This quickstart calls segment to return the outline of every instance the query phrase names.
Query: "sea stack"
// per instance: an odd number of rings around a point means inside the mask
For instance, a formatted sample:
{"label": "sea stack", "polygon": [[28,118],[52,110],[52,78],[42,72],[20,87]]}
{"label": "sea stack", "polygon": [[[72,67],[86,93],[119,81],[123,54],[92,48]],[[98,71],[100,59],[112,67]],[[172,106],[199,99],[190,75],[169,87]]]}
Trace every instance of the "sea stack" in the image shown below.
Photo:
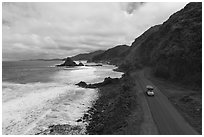
{"label": "sea stack", "polygon": [[80,62],[78,65],[79,66],[84,66],[84,64]]}
{"label": "sea stack", "polygon": [[69,57],[67,57],[64,63],[59,65],[56,66],[79,66]]}

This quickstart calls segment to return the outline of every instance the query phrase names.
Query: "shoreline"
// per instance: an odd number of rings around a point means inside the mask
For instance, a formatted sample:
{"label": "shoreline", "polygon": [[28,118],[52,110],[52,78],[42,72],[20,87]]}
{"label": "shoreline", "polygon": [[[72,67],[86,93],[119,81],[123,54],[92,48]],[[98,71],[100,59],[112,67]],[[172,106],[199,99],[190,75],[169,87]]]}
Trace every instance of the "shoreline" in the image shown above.
{"label": "shoreline", "polygon": [[[88,110],[88,109],[97,98],[97,95],[93,97],[92,90],[96,93],[93,95],[98,94],[97,89],[87,89],[81,88],[75,85],[77,83],[81,80],[92,83],[95,82],[99,82],[103,81],[105,77],[110,76],[121,77],[121,73],[117,73],[112,71],[113,67],[115,68],[115,66],[107,66],[103,67],[99,67],[99,68],[95,75],[93,72],[93,76],[97,75],[97,77],[92,77],[92,71],[93,70],[84,69],[88,71],[81,70],[80,72],[76,67],[76,72],[74,71],[68,76],[72,78],[71,75],[77,76],[76,79],[78,80],[73,80],[70,85],[63,81],[67,81],[66,73],[70,71],[58,71],[52,76],[53,82],[41,83],[35,82],[35,84],[25,83],[21,84],[15,83],[3,86],[8,89],[15,88],[16,91],[21,91],[22,95],[24,95],[24,90],[29,88],[29,94],[25,94],[27,96],[21,96],[19,93],[19,100],[15,99],[18,103],[22,102],[22,98],[27,100],[23,102],[27,102],[26,109],[22,110],[24,112],[20,112],[22,107],[18,108],[18,112],[22,113],[19,118],[26,120],[12,126],[9,125],[13,119],[12,116],[5,125],[5,130],[4,134],[49,134],[54,130],[52,129],[57,129],[61,130],[66,129],[67,132],[62,132],[58,134],[84,134],[84,127],[83,126],[85,123],[80,124],[75,121],[82,116],[83,116],[84,112]],[[83,97],[78,99],[79,101],[74,102],[73,108],[71,99],[76,100],[69,97],[78,96],[82,96],[84,92],[87,93],[89,100]],[[44,104],[41,104],[37,101],[40,105],[39,107],[35,106],[35,101],[33,101],[38,99],[46,100]],[[75,94],[75,92],[69,96],[65,97],[64,91],[66,90],[67,95],[71,90],[77,90]],[[47,91],[57,94],[56,96],[53,95],[51,100],[51,94]],[[16,108],[16,103],[12,103],[12,108]],[[58,97],[58,92],[63,91],[59,93],[60,94],[64,93]],[[10,126],[9,130],[6,129],[7,125]],[[15,110],[5,109],[12,112]],[[62,98],[65,100],[58,100],[58,98]],[[26,123],[27,118],[29,121],[29,123]],[[93,78],[97,80],[89,80]],[[94,73],[97,70],[93,69]],[[33,102],[32,107],[30,102]],[[108,71],[102,71],[106,69]],[[35,91],[37,86],[37,92]],[[38,108],[36,112],[35,111],[36,108]],[[10,97],[9,94],[6,96]],[[76,112],[72,109],[77,110]],[[15,94],[11,94],[14,96],[15,96]],[[4,116],[9,116],[8,114]],[[17,120],[13,122],[14,124]],[[49,111],[49,114],[46,112]],[[90,104],[87,106],[86,104]],[[89,67],[94,68],[96,67]],[[36,96],[39,95],[39,97]]]}
{"label": "shoreline", "polygon": [[85,122],[89,123],[86,127],[86,134],[93,135],[106,135],[135,134],[139,134],[140,130],[140,125],[142,121],[142,117],[140,111],[138,111],[136,116],[134,111],[138,109],[139,110],[139,105],[138,105],[136,92],[133,90],[134,84],[131,80],[130,76],[126,75],[128,74],[122,74],[124,75],[120,78],[111,78],[109,77],[104,79],[104,81],[100,83],[91,84],[87,84],[83,82],[78,83],[79,86],[85,88],[98,88],[99,92],[99,97],[93,105],[84,115],[84,116],[77,120],[79,122]]}
{"label": "shoreline", "polygon": [[141,132],[142,124],[144,124],[144,118],[143,114],[144,114],[141,104],[137,91],[139,89],[135,88],[134,77],[130,73],[126,72],[121,78],[114,78],[106,77],[103,82],[98,83],[88,84],[82,81],[76,84],[77,85],[82,88],[93,88],[98,90],[99,96],[93,103],[91,107],[86,111],[82,117],[76,120],[79,124],[79,125],[83,124],[86,126],[82,129],[80,126],[60,125],[55,125],[50,128],[52,132],[50,135],[58,134],[67,135],[73,134],[82,135],[134,135],[138,135],[142,134]]}
{"label": "shoreline", "polygon": [[[84,120],[84,121],[77,119],[75,120],[76,124],[68,124],[70,123],[61,124],[51,125],[47,127],[47,128],[42,131],[35,133],[37,135],[81,135],[90,134],[86,132],[86,128],[90,122],[89,121],[88,119]],[[115,80],[115,81],[119,81],[119,79],[121,79],[122,75],[120,78],[114,78],[106,77],[102,82],[90,84],[86,84],[86,86],[83,86],[83,82],[82,81],[82,85],[78,85],[80,82],[78,84],[74,84],[81,88],[85,89],[87,88],[91,89],[95,89],[99,92],[100,88],[104,86],[109,84]],[[97,98],[91,101],[91,105],[86,108],[89,108],[85,110],[84,113],[81,118],[86,117],[87,117],[87,115],[93,108],[93,107],[96,103],[98,99],[99,99],[99,94]],[[113,71],[115,71],[114,69]]]}
{"label": "shoreline", "polygon": [[[98,90],[98,98],[94,101],[92,103],[91,107],[88,107],[88,110],[84,112],[84,115],[80,118],[75,121],[79,124],[75,125],[64,124],[62,125],[51,125],[45,130],[36,135],[105,135],[128,134],[139,134],[140,130],[140,125],[142,122],[142,113],[136,109],[140,109],[137,100],[137,96],[135,91],[133,90],[134,84],[131,80],[131,77],[124,73],[121,78],[114,78],[106,77],[103,82],[98,83],[88,84],[82,81],[74,85],[77,85],[82,88],[93,88]],[[136,115],[132,113],[135,109],[138,114]],[[80,125],[85,125],[83,126]]]}

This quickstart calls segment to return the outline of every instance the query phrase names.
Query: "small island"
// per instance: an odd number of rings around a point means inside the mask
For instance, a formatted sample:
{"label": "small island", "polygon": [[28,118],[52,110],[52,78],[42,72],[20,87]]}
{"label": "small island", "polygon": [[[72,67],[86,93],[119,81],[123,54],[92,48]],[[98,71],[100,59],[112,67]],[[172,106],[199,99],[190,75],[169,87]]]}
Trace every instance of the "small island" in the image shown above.
{"label": "small island", "polygon": [[72,67],[77,66],[102,66],[102,64],[90,65],[85,65],[81,62],[80,61],[78,65],[76,62],[75,62],[69,57],[68,57],[64,59],[65,61],[65,62],[59,65],[55,65],[58,67],[68,66]]}
{"label": "small island", "polygon": [[61,65],[56,65],[57,67],[66,66],[73,66],[71,67],[76,66],[84,66],[84,64],[80,62],[81,63],[77,64],[69,57],[67,57],[64,63],[60,64]]}

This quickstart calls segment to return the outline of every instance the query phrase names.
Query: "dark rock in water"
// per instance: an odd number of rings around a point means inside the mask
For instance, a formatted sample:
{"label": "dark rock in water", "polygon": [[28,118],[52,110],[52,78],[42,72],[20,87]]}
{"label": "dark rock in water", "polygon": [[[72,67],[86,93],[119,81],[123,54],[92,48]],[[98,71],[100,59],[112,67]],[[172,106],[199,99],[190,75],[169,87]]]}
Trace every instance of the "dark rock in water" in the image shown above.
{"label": "dark rock in water", "polygon": [[83,119],[79,119],[75,122],[81,122],[82,120]]}
{"label": "dark rock in water", "polygon": [[109,77],[105,78],[103,82],[99,83],[91,84],[87,84],[87,83],[82,81],[74,85],[78,85],[79,87],[86,88],[98,88],[102,86],[106,86],[105,85],[117,83],[119,80],[118,78],[112,78]]}
{"label": "dark rock in water", "polygon": [[91,84],[87,84],[86,82],[82,81],[74,85],[78,85],[79,87],[86,88],[93,88],[91,89],[99,88],[103,86],[111,84],[115,84],[119,82],[119,78],[112,78],[109,77],[105,78],[103,82]]}
{"label": "dark rock in water", "polygon": [[91,84],[87,85],[87,88],[98,88],[99,87],[101,83],[97,83],[95,84]]}
{"label": "dark rock in water", "polygon": [[82,81],[76,84],[77,85],[80,87],[86,88],[87,86],[88,85],[84,82]]}
{"label": "dark rock in water", "polygon": [[59,65],[56,66],[77,66],[77,65],[71,58],[67,57],[64,63]]}
{"label": "dark rock in water", "polygon": [[84,119],[88,119],[89,115],[90,114],[84,114],[84,118],[83,116]]}
{"label": "dark rock in water", "polygon": [[98,64],[95,66],[102,66],[102,64]]}
{"label": "dark rock in water", "polygon": [[79,66],[84,66],[84,64],[80,62],[78,65]]}

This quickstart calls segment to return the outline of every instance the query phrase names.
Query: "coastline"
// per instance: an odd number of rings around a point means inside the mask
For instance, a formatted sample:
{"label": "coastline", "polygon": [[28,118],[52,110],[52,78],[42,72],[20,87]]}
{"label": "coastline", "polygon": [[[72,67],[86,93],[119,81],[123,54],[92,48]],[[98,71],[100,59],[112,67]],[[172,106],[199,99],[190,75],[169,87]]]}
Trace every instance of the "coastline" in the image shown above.
{"label": "coastline", "polygon": [[[26,70],[27,76],[32,76],[31,78],[29,77],[23,78],[30,81],[21,83],[15,82],[11,83],[10,81],[3,84],[3,91],[8,94],[4,94],[4,120],[3,134],[47,134],[50,128],[62,128],[66,128],[66,132],[62,132],[58,134],[84,134],[85,123],[77,123],[76,120],[80,118],[88,109],[97,98],[98,90],[96,89],[85,89],[74,85],[82,80],[89,83],[98,82],[102,82],[104,78],[108,76],[115,77],[121,77],[122,73],[118,73],[111,71],[115,66],[91,67],[83,67],[72,69],[56,68],[51,68],[52,72],[48,66],[54,62],[43,64],[45,67],[41,67],[42,63],[34,62],[22,62],[19,65],[18,72]],[[34,82],[40,80],[42,77],[47,79],[47,75],[50,79],[46,83],[42,82]],[[18,123],[17,119],[23,119]],[[18,76],[13,75],[16,80]],[[14,62],[14,66],[19,62]],[[37,72],[41,72],[41,68],[43,69],[41,74]],[[40,64],[37,67],[36,64]],[[11,114],[17,114],[15,116]],[[67,124],[66,126],[63,124]],[[45,131],[44,133],[41,131]]]}
{"label": "coastline", "polygon": [[90,84],[85,87],[86,88],[98,88],[99,92],[99,97],[96,101],[94,105],[87,111],[82,118],[77,121],[87,122],[89,123],[86,128],[86,133],[92,135],[132,135],[140,134],[140,126],[143,120],[142,113],[137,97],[137,93],[134,89],[135,83],[134,83],[132,78],[129,74],[125,73],[120,79],[116,78],[110,78],[110,77],[103,79],[105,80],[101,83]]}
{"label": "coastline", "polygon": [[[130,74],[132,73],[125,72],[121,78],[114,78],[106,77],[103,82],[88,84],[82,81],[76,84],[80,87],[86,89],[98,89],[98,98],[94,101],[93,101],[91,106],[84,113],[82,117],[76,120],[77,124],[76,126],[72,126],[67,124],[63,125],[54,125],[50,126],[48,130],[40,134],[47,135],[105,135],[136,135],[145,134],[149,133],[149,130],[152,130],[151,127],[155,127],[155,125],[149,124],[144,126],[144,107],[141,105],[141,101],[139,93],[138,85],[134,82],[135,80],[135,75]],[[143,132],[142,129],[146,127],[147,126],[150,128],[144,130],[148,130]],[[158,134],[157,131],[153,133]],[[85,125],[83,127],[79,125]]]}
{"label": "coastline", "polygon": [[2,2],[2,24],[3,30],[2,51],[2,135],[202,135],[202,11],[202,2],[186,2],[176,3],[160,3],[132,2],[104,4],[84,3],[74,4],[56,3],[52,4],[12,3]]}
{"label": "coastline", "polygon": [[[82,117],[75,121],[79,124],[75,125],[64,124],[62,125],[52,125],[42,132],[36,134],[45,135],[100,135],[104,135],[135,134],[139,134],[140,130],[140,125],[142,122],[142,112],[139,110],[141,109],[137,101],[137,92],[132,88],[135,86],[131,77],[127,74],[123,74],[121,78],[112,78],[108,77],[104,79],[104,81],[99,83],[87,84],[81,81],[75,85],[77,85],[82,88],[93,88],[98,90],[98,98],[92,102],[92,106],[88,107],[88,111],[86,111]],[[84,124],[86,126],[80,126]]]}

